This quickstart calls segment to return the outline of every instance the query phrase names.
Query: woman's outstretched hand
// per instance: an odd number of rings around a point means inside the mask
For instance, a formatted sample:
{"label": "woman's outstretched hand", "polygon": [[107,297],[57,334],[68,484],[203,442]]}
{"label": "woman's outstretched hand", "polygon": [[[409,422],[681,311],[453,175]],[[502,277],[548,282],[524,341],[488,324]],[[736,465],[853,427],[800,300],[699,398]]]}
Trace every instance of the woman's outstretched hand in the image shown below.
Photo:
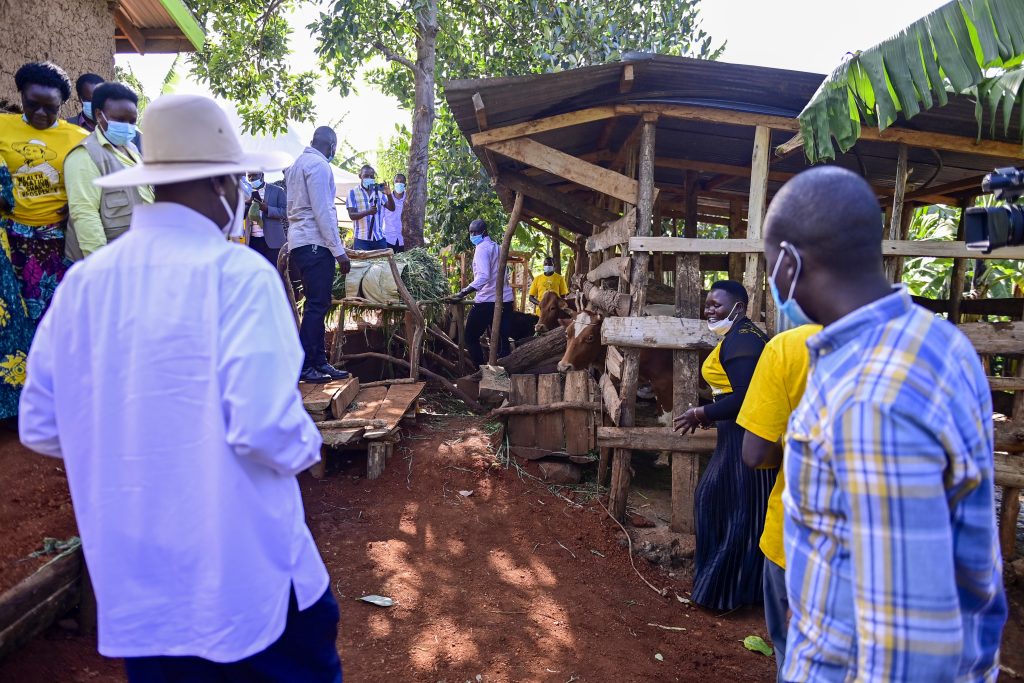
{"label": "woman's outstretched hand", "polygon": [[675,431],[682,431],[687,434],[693,433],[698,427],[707,428],[707,421],[702,407],[697,407],[689,409],[682,414],[674,418],[673,423],[673,427]]}

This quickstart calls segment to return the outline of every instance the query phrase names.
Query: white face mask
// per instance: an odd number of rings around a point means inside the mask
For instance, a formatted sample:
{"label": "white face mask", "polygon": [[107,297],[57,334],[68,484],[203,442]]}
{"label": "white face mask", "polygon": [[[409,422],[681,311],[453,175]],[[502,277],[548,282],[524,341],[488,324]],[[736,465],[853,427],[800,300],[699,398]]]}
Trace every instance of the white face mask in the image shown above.
{"label": "white face mask", "polygon": [[549,276],[553,274],[554,272],[554,267],[552,266],[544,266],[543,269],[544,274]]}
{"label": "white face mask", "polygon": [[219,198],[225,210],[230,217],[227,223],[221,227],[223,234],[228,238],[237,238],[243,235],[244,229],[244,210],[245,198],[240,184],[237,192],[238,196],[235,209],[232,210],[226,198],[221,194]]}
{"label": "white face mask", "polygon": [[715,322],[707,321],[708,330],[719,336],[724,336],[730,331],[734,324],[735,320],[733,316],[740,302],[736,302],[726,318]]}

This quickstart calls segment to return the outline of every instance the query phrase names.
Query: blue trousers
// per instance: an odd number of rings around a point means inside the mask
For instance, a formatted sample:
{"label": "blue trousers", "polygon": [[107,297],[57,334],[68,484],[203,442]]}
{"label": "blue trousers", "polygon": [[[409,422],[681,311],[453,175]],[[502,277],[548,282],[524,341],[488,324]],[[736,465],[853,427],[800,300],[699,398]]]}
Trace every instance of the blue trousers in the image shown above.
{"label": "blue trousers", "polygon": [[293,249],[290,253],[291,261],[295,266],[301,279],[305,299],[299,333],[300,340],[305,354],[304,368],[318,368],[327,362],[325,346],[325,317],[331,303],[336,261],[330,250],[323,246],[313,245],[305,245]]}
{"label": "blue trousers", "polygon": [[358,239],[358,238],[353,241],[353,249],[361,251],[369,251],[389,248],[387,241],[383,238],[376,240]]}
{"label": "blue trousers", "polygon": [[782,670],[784,665],[788,626],[788,600],[785,579],[785,569],[765,557],[764,564],[763,581],[765,617],[768,634],[773,646],[777,665],[777,683],[782,683]]}
{"label": "blue trousers", "polygon": [[293,590],[290,597],[286,628],[280,638],[263,651],[239,661],[230,663],[218,663],[192,656],[171,657],[167,656],[125,658],[128,683],[342,683],[341,663],[336,647],[339,607],[329,587],[320,599],[305,610],[299,611]]}

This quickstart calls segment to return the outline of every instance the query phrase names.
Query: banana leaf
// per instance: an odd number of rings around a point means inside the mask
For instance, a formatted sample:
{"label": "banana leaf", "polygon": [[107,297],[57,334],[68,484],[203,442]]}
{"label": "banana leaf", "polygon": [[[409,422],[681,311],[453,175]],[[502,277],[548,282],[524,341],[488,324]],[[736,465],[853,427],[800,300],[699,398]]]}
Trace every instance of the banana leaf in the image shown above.
{"label": "banana leaf", "polygon": [[995,136],[997,122],[1006,136],[1016,107],[1024,131],[1024,74],[1024,3],[1020,0],[952,0],[876,46],[850,54],[824,81],[799,116],[805,153],[811,164],[836,157],[834,140],[841,153],[848,151],[860,136],[861,125],[873,125],[884,131],[901,117],[906,120],[935,105],[946,105],[950,93],[970,96],[976,101],[977,134],[980,139],[986,109],[990,117],[989,136]]}

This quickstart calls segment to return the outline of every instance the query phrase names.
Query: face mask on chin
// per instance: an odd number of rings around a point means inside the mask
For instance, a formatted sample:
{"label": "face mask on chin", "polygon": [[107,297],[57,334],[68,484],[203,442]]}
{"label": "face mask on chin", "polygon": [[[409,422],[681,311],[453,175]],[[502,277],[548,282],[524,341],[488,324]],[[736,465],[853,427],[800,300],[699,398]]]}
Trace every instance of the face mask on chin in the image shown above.
{"label": "face mask on chin", "polygon": [[737,302],[732,308],[726,318],[724,319],[713,322],[709,320],[707,323],[708,329],[715,334],[719,336],[725,336],[732,328],[734,326],[735,320],[733,316],[740,304]]}
{"label": "face mask on chin", "polygon": [[[780,245],[780,252],[769,280],[769,285],[777,311],[777,332],[781,332],[792,328],[815,323],[804,311],[795,298],[795,289],[797,281],[802,269],[802,260],[799,254],[793,246],[784,240]],[[781,265],[783,254],[787,251],[792,255],[796,262],[796,267],[786,301],[782,301],[776,281]]]}
{"label": "face mask on chin", "polygon": [[225,225],[221,226],[221,231],[227,238],[234,239],[240,237],[243,233],[243,227],[245,196],[242,190],[241,181],[238,181],[237,190],[237,199],[235,207],[233,211],[229,203],[223,194],[219,195],[219,199],[225,211],[229,217],[228,221]]}

